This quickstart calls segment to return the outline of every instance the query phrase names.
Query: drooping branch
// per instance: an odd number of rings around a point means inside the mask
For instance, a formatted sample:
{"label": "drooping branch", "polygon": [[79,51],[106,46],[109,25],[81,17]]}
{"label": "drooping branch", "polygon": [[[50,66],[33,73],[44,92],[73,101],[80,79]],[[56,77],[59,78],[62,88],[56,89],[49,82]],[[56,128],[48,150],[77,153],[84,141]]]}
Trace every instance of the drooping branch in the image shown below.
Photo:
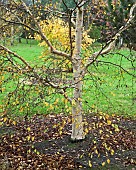
{"label": "drooping branch", "polygon": [[38,30],[35,29],[28,25],[24,23],[20,20],[18,21],[20,22],[15,21],[11,21],[4,18],[0,17],[0,19],[9,24],[21,25],[35,32],[39,33]]}
{"label": "drooping branch", "polygon": [[129,75],[135,77],[136,77],[136,75],[135,75],[131,73],[127,70],[122,67],[121,65],[113,63],[108,61],[103,61],[101,60],[98,62],[102,63],[109,64],[119,68],[125,72]]}
{"label": "drooping branch", "polygon": [[11,55],[12,55],[20,60],[25,64],[27,68],[31,70],[33,68],[28,64],[30,63],[28,63],[19,55],[10,50],[4,46],[0,44],[0,50],[3,50],[7,52]]}
{"label": "drooping branch", "polygon": [[[27,27],[29,29],[34,30],[32,31],[37,32],[37,30],[36,30],[23,22],[22,21],[18,16],[15,11],[15,10],[11,11],[13,10],[10,10],[10,8],[3,6],[6,12],[7,10],[8,14],[10,14],[11,17],[15,19],[13,20],[17,19],[17,21],[14,21],[10,20],[0,17],[1,21],[2,19],[3,21],[8,23],[11,24],[21,25]],[[17,7],[17,4],[13,1],[16,5]],[[16,7],[14,8],[16,9]]]}
{"label": "drooping branch", "polygon": [[71,98],[67,96],[66,91],[67,88],[69,88],[69,86],[60,87],[59,85],[52,82],[50,80],[48,77],[44,78],[35,71],[36,70],[32,68],[21,56],[10,50],[4,46],[0,44],[0,50],[3,50],[8,53],[8,54],[13,56],[17,58],[23,62],[26,66],[26,70],[24,70],[16,65],[8,55],[6,57],[11,64],[12,62],[12,66],[13,65],[23,73],[26,74],[26,71],[29,72],[27,71],[31,72],[31,76],[30,77],[36,78],[37,81],[40,81],[38,82],[45,86],[49,86],[53,88],[58,90],[58,93],[62,94],[71,104],[72,100]]}
{"label": "drooping branch", "polygon": [[121,33],[130,27],[133,20],[135,16],[136,15],[133,15],[134,10],[136,7],[136,3],[133,3],[135,4],[131,7],[129,15],[129,18],[125,25],[120,28],[119,30],[112,39],[113,40],[111,40],[105,45],[103,49],[99,50],[99,51],[92,54],[89,58],[85,66],[84,72],[87,68],[88,68],[88,66],[95,62],[100,55],[103,55],[109,53],[115,46],[116,41],[118,38],[119,36],[120,38]]}

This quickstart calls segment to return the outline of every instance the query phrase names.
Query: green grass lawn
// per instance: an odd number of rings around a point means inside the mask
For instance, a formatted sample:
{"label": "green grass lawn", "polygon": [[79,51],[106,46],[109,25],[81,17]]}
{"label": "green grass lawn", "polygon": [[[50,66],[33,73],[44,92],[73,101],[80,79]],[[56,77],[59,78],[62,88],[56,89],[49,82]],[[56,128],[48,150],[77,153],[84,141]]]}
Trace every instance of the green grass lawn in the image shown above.
{"label": "green grass lawn", "polygon": [[84,82],[84,88],[85,92],[84,95],[84,99],[88,101],[89,107],[93,103],[92,107],[96,110],[98,110],[104,112],[123,115],[135,115],[136,113],[136,105],[135,101],[136,95],[136,91],[135,78],[129,75],[123,71],[118,67],[108,63],[106,62],[110,62],[113,63],[122,67],[130,73],[134,75],[135,71],[136,63],[132,66],[132,63],[128,61],[128,60],[121,56],[123,55],[130,58],[128,59],[133,59],[136,54],[134,51],[133,55],[129,55],[129,50],[125,49],[125,50],[120,51],[121,55],[115,53],[107,56],[108,57],[101,57],[99,60],[104,62],[100,62],[96,67],[89,68],[90,74],[92,77],[91,81],[89,75],[87,76],[88,80]]}
{"label": "green grass lawn", "polygon": [[22,39],[22,43],[18,43],[11,47],[10,48],[10,49],[18,54],[24,58],[29,63],[33,66],[37,64],[39,64],[39,57],[41,54],[42,49],[43,51],[43,47],[38,46],[38,42],[37,42],[34,40],[28,40],[28,45],[25,40],[26,39]]}
{"label": "green grass lawn", "polygon": [[[135,74],[136,63],[130,61],[128,60],[133,60],[136,55],[134,51],[131,55],[128,49],[124,49],[120,51],[121,55],[116,53],[119,51],[116,51],[105,57],[100,57],[98,65],[95,64],[88,68],[88,72],[84,80],[83,89],[83,109],[85,113],[94,112],[101,112],[111,114],[116,114],[130,116],[134,116],[136,112],[136,90],[135,79],[131,76],[126,73],[119,67],[115,65],[119,65],[132,74]],[[37,113],[44,114],[52,112],[58,113],[63,112],[70,113],[70,108],[68,103],[64,99],[61,95],[56,94],[54,90],[47,88],[45,88],[38,86],[29,87],[28,85],[19,89],[21,90],[18,92],[19,96],[27,96],[22,104],[15,105],[14,109],[10,108],[15,115],[27,113],[32,113],[30,114]],[[40,66],[44,64],[42,60],[38,59],[40,55],[43,50],[43,47],[38,46],[36,41],[32,40],[27,45],[24,39],[21,44],[16,44],[9,48],[23,57],[32,67],[36,66]],[[3,106],[5,103],[5,98],[7,98],[9,92],[11,92],[16,89],[17,81],[11,79],[8,83],[4,86],[5,90],[1,95],[0,102]],[[67,92],[71,97],[72,91],[71,89]],[[18,97],[18,99],[14,95],[14,100],[20,100],[21,101]],[[44,96],[44,98],[39,98],[40,94]],[[12,107],[14,101],[11,100],[12,105],[8,107]],[[5,77],[10,77],[10,75],[6,75]],[[60,100],[56,101],[57,97]],[[22,78],[26,77],[21,75]],[[123,55],[126,57],[124,59]],[[113,65],[110,63],[115,63]],[[20,109],[23,107],[24,109]]]}

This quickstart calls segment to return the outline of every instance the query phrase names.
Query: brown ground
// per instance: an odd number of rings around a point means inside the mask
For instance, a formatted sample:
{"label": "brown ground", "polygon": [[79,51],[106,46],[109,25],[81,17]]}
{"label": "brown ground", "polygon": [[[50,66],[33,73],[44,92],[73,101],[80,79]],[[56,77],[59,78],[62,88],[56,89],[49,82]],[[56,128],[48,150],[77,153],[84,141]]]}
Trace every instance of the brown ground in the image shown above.
{"label": "brown ground", "polygon": [[87,134],[85,140],[78,142],[71,142],[70,138],[71,130],[71,117],[62,115],[51,115],[45,116],[39,115],[31,117],[31,119],[23,118],[25,119],[11,120],[5,115],[1,116],[0,139],[0,170],[15,170],[13,169],[22,170],[48,170],[81,169],[94,169],[99,170],[103,169],[108,170],[136,170],[136,121],[134,120],[121,117],[104,115],[89,115],[84,117],[84,129]]}

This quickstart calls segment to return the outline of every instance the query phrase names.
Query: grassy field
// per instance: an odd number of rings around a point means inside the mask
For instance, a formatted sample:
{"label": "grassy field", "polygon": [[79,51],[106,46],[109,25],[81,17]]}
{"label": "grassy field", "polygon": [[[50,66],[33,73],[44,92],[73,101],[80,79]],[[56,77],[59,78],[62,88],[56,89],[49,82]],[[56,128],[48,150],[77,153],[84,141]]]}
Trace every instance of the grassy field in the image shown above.
{"label": "grassy field", "polygon": [[[85,113],[94,112],[102,112],[110,114],[116,114],[128,116],[134,116],[136,112],[136,86],[134,77],[128,74],[120,68],[122,67],[126,70],[132,74],[135,74],[136,63],[130,62],[136,57],[136,53],[134,51],[130,55],[130,51],[126,49],[120,50],[120,54],[116,51],[110,54],[105,57],[100,57],[99,62],[95,64],[88,68],[88,73],[84,79],[83,90],[83,109]],[[25,95],[25,90],[27,98],[25,102],[16,106],[12,112],[18,115],[23,114],[27,112],[32,114],[37,113],[44,114],[52,112],[58,113],[63,112],[69,113],[71,108],[61,95],[56,94],[54,95],[55,91],[46,88],[34,86],[35,87],[26,86],[25,88],[20,89],[19,95]],[[20,44],[16,44],[12,47],[8,47],[26,59],[26,61],[30,63],[30,65],[35,66],[41,65],[44,63],[39,58],[43,49],[42,47],[38,46],[36,41],[31,40],[28,44],[24,41]],[[8,93],[16,89],[17,81],[10,80],[4,87],[5,91],[1,95],[0,102],[3,106]],[[44,98],[39,98],[39,94],[43,94]],[[68,92],[71,97],[72,90]],[[50,90],[53,92],[49,95]],[[35,100],[30,100],[35,97]],[[58,97],[60,100],[56,101]],[[124,59],[123,54],[125,57]]]}

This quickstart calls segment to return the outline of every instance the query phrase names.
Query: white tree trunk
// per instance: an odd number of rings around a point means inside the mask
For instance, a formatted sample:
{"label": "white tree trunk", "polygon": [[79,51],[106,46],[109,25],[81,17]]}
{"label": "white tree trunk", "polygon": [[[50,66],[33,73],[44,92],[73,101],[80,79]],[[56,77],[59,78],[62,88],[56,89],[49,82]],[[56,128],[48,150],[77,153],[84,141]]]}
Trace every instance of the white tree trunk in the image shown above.
{"label": "white tree trunk", "polygon": [[81,102],[82,94],[82,83],[83,85],[82,78],[82,68],[81,51],[82,34],[83,20],[83,6],[77,9],[76,26],[76,32],[75,43],[75,47],[74,52],[72,57],[73,69],[73,77],[74,89],[73,94],[72,111],[72,132],[71,139],[74,141],[81,140],[85,138],[84,132],[83,131],[82,114],[82,100]]}

